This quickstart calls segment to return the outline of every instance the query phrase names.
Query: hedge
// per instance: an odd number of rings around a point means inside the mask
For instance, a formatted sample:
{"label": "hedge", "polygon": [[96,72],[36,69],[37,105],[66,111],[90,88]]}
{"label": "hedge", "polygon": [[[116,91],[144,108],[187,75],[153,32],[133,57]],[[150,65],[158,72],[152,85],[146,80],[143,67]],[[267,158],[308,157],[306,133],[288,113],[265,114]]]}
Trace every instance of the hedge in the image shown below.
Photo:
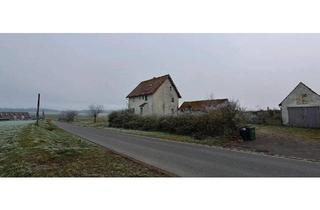
{"label": "hedge", "polygon": [[233,135],[238,129],[242,121],[241,113],[242,113],[241,109],[236,105],[230,104],[229,106],[216,110],[212,110],[207,113],[199,114],[183,114],[175,116],[166,116],[162,117],[152,116],[142,116],[136,115],[129,110],[125,110],[112,112],[109,116],[109,126],[119,128],[131,129],[149,131],[158,131],[184,135],[189,135],[199,139],[201,139],[207,136],[212,136]]}

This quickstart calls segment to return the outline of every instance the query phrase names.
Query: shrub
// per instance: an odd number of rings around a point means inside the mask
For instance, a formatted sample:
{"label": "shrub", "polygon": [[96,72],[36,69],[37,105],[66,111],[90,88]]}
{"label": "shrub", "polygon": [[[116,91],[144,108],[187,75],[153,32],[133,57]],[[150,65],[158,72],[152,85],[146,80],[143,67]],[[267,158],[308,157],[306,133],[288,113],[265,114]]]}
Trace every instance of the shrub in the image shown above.
{"label": "shrub", "polygon": [[151,116],[147,116],[143,117],[135,114],[129,110],[125,110],[113,112],[109,115],[109,123],[110,127],[124,128],[129,129],[144,130],[149,131],[149,130],[166,132],[176,134],[193,136],[194,138],[201,139],[205,138],[207,136],[212,136],[233,135],[237,132],[240,125],[244,123],[243,116],[243,111],[237,103],[232,102],[227,106],[216,110],[212,110],[207,113],[197,114],[183,114],[176,116],[165,116],[161,117]]}
{"label": "shrub", "polygon": [[162,131],[171,133],[175,133],[176,127],[176,123],[177,119],[176,118],[171,116],[166,116],[168,117],[161,117],[159,120],[159,130]]}
{"label": "shrub", "polygon": [[49,122],[48,123],[48,124],[46,128],[46,129],[50,131],[54,131],[56,128],[56,126]]}
{"label": "shrub", "polygon": [[175,123],[175,128],[174,132],[178,134],[185,135],[190,135],[195,132],[197,123],[196,120],[197,119],[195,116],[191,115],[181,115],[174,118],[176,122]]}
{"label": "shrub", "polygon": [[140,129],[145,130],[159,130],[159,119],[155,116],[149,116],[145,117],[140,117],[141,124]]}
{"label": "shrub", "polygon": [[110,113],[108,118],[109,118],[110,127],[128,128],[127,127],[128,122],[130,122],[134,121],[137,116],[133,114],[133,112],[129,110],[120,110],[122,111],[118,111]]}

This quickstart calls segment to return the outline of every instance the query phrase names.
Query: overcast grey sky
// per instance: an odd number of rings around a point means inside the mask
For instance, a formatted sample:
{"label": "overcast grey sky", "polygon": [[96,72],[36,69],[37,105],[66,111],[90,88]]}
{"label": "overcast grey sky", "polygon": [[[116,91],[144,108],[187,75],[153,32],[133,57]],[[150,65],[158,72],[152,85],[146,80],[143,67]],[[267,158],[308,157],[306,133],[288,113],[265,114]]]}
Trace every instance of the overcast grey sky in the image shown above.
{"label": "overcast grey sky", "polygon": [[106,109],[113,109],[124,108],[126,104],[125,96],[141,81],[165,74],[171,74],[182,96],[181,101],[206,99],[212,94],[217,98],[227,98],[239,100],[241,104],[249,109],[253,109],[269,107],[277,107],[283,98],[301,81],[317,92],[320,92],[320,34],[315,34],[0,34],[0,107],[18,108],[35,106],[37,92],[41,92],[43,107],[61,109],[82,109],[91,104],[103,104]]}

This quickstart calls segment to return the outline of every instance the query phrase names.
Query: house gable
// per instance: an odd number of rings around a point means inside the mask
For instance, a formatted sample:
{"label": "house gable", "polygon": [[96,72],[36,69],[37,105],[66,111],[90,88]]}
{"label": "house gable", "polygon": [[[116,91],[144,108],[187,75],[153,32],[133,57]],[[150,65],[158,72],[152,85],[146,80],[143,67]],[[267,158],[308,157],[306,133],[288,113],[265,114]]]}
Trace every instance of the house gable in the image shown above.
{"label": "house gable", "polygon": [[174,88],[170,80],[166,80],[153,95],[153,112],[158,114],[165,115],[175,114],[178,112],[179,100],[179,96],[177,92]]}
{"label": "house gable", "polygon": [[285,105],[301,106],[314,105],[319,105],[320,103],[320,96],[314,91],[306,85],[304,83],[300,82],[290,93],[279,105],[281,107]]}

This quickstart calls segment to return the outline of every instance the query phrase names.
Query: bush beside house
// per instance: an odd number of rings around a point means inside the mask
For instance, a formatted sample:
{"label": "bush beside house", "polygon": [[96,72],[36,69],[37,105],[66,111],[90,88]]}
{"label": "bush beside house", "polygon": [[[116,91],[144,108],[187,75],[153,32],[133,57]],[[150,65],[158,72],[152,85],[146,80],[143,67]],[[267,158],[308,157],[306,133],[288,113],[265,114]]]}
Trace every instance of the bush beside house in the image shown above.
{"label": "bush beside house", "polygon": [[232,135],[236,134],[241,123],[243,122],[242,111],[237,103],[230,103],[230,105],[217,110],[212,110],[206,113],[196,115],[188,114],[183,114],[176,116],[165,116],[161,117],[155,116],[140,116],[135,114],[129,110],[125,110],[113,112],[109,115],[109,125],[110,127],[150,131],[158,131],[184,135],[189,135],[199,139],[203,138],[207,136],[213,136]]}

